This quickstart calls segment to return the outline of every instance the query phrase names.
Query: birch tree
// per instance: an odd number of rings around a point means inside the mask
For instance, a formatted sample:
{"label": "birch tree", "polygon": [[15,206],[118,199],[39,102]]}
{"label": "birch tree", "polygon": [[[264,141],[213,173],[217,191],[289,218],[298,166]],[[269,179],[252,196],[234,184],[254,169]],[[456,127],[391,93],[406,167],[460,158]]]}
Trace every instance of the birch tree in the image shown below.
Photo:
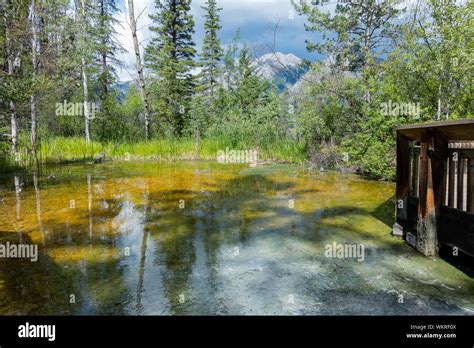
{"label": "birch tree", "polygon": [[149,127],[150,119],[150,109],[146,89],[142,63],[141,60],[140,49],[137,34],[137,26],[136,28],[137,19],[134,13],[134,5],[133,0],[128,0],[128,4],[129,16],[130,23],[129,23],[132,35],[134,47],[136,65],[136,69],[137,75],[140,91],[141,98],[143,103],[144,111],[144,122],[145,138],[148,139],[150,138],[150,131]]}
{"label": "birch tree", "polygon": [[18,135],[19,131],[18,126],[17,102],[22,99],[22,81],[18,76],[18,71],[21,67],[22,62],[23,38],[25,35],[26,9],[23,2],[13,2],[3,5],[2,16],[3,21],[5,42],[5,55],[7,70],[5,78],[2,82],[2,86],[4,97],[8,105],[8,110],[10,117],[10,127],[11,151],[16,161],[19,161]]}
{"label": "birch tree", "polygon": [[81,40],[81,62],[82,78],[84,105],[83,112],[84,110],[85,130],[85,137],[86,143],[89,143],[91,139],[90,134],[90,120],[89,97],[88,75],[87,70],[88,66],[87,61],[87,32],[88,30],[86,14],[87,16],[86,0],[81,0],[81,15],[79,16],[81,24],[82,31]]}
{"label": "birch tree", "polygon": [[30,14],[31,32],[31,52],[32,74],[32,93],[30,97],[30,112],[31,118],[30,141],[30,151],[34,158],[36,158],[36,143],[37,121],[36,96],[35,98],[35,85],[37,69],[37,57],[38,37],[37,33],[36,12],[36,0],[31,0]]}

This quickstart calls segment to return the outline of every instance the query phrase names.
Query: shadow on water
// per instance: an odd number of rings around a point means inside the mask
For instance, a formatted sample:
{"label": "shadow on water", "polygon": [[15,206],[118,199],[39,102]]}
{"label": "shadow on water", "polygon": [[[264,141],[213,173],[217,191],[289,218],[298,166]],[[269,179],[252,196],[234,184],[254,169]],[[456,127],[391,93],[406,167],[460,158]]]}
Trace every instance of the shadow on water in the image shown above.
{"label": "shadow on water", "polygon": [[[20,212],[36,222],[22,233],[27,238],[40,230],[45,244],[39,262],[34,265],[16,265],[13,260],[0,261],[2,286],[0,293],[5,314],[245,314],[260,313],[293,313],[280,302],[283,291],[298,292],[309,302],[295,313],[304,314],[409,314],[419,311],[429,313],[461,313],[460,307],[446,299],[451,295],[441,282],[434,282],[429,289],[424,283],[430,275],[416,276],[417,264],[428,270],[424,259],[402,243],[387,236],[389,229],[378,231],[379,226],[391,227],[393,214],[393,196],[374,208],[353,204],[348,200],[337,203],[330,202],[332,187],[301,188],[294,177],[257,174],[210,176],[171,170],[173,175],[163,172],[156,176],[144,169],[143,177],[120,170],[119,182],[108,183],[103,173],[73,174],[72,186],[66,185],[66,190],[73,190],[77,204],[72,211],[59,209],[55,214],[43,212],[41,200],[48,199],[49,204],[61,205],[59,196],[70,193],[61,191],[61,176],[53,186],[58,192],[49,191],[40,193],[41,180],[32,178],[34,193],[30,196],[29,210],[23,212],[21,203],[29,203],[21,194],[12,195],[12,202],[20,200]],[[325,257],[324,248],[333,242],[366,244],[366,259],[363,263]],[[383,287],[402,288],[407,297],[405,307],[397,305],[398,297]],[[301,210],[288,206],[289,199],[308,204]],[[474,287],[472,283],[458,292],[462,297],[473,291]],[[14,298],[21,287],[34,296]],[[19,238],[17,232],[2,233],[1,238]],[[76,306],[69,305],[69,294],[76,294]],[[320,270],[308,278],[308,267],[316,267]],[[388,285],[380,284],[377,277],[389,278]],[[30,274],[36,274],[37,282],[28,282]]]}
{"label": "shadow on water", "polygon": [[374,217],[381,221],[386,225],[391,228],[392,228],[395,220],[395,210],[396,196],[394,195],[388,199],[382,204],[380,205],[374,210],[371,213]]}
{"label": "shadow on water", "polygon": [[453,255],[452,248],[446,245],[442,244],[439,253],[440,258],[452,265],[467,275],[471,278],[474,278],[474,257],[470,256],[460,251],[456,256]]}
{"label": "shadow on water", "polygon": [[[34,262],[25,258],[0,258],[0,314],[5,315],[19,314],[23,315],[34,314],[74,314],[79,303],[70,303],[70,295],[78,293],[78,282],[73,279],[38,246],[38,260]],[[17,233],[0,231],[0,245],[17,245],[21,242],[22,244],[34,245],[31,239],[24,235],[20,241]]]}
{"label": "shadow on water", "polygon": [[[461,252],[456,257],[452,253],[452,248],[443,244],[442,243],[439,253],[439,257],[451,265],[455,267],[471,278],[474,278],[474,261],[473,257]],[[388,226],[392,228],[394,221],[395,212],[396,196],[394,195],[387,200],[373,211],[371,213],[374,217],[383,222]]]}
{"label": "shadow on water", "polygon": [[[455,267],[471,278],[474,278],[474,258],[460,251],[458,255],[456,256],[453,255],[452,250],[449,246],[442,244],[439,251],[439,257],[451,265]],[[394,194],[393,196],[379,206],[373,211],[371,213],[374,217],[383,222],[388,226],[392,228],[394,221],[396,198]]]}

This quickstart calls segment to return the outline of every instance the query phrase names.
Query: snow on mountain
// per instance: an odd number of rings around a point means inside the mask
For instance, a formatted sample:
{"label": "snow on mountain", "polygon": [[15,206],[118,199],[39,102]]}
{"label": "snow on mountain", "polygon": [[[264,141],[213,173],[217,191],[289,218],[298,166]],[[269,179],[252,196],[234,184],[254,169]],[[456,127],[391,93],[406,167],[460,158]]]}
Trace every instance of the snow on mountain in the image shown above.
{"label": "snow on mountain", "polygon": [[284,54],[280,52],[270,53],[264,55],[260,57],[255,60],[256,65],[259,67],[259,72],[261,76],[269,80],[273,79],[276,75],[282,71],[286,70],[290,70],[298,68],[303,62],[301,59],[293,54]]}
{"label": "snow on mountain", "polygon": [[[260,76],[272,82],[278,89],[281,92],[292,88],[309,69],[304,63],[302,59],[291,53],[287,54],[279,52],[265,54],[254,60],[254,64],[257,72]],[[135,81],[124,81],[116,84],[122,95],[125,95],[129,87],[135,83]],[[202,71],[202,67],[196,67],[190,72],[194,76],[198,76]],[[238,60],[236,59],[236,64],[238,64]]]}
{"label": "snow on mountain", "polygon": [[286,54],[279,52],[266,54],[256,59],[255,64],[257,67],[257,71],[259,75],[268,80],[273,82],[281,92],[282,91],[289,88],[297,82],[303,74],[307,72],[308,68],[303,64],[303,60],[292,53]]}

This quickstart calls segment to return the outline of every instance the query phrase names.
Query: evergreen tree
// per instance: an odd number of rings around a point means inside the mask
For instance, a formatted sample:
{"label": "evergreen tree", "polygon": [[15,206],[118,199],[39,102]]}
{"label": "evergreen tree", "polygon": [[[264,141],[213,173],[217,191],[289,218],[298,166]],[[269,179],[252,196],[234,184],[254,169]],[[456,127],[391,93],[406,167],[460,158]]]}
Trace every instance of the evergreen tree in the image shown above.
{"label": "evergreen tree", "polygon": [[24,73],[25,62],[28,58],[26,48],[29,37],[28,12],[29,1],[23,1],[9,2],[1,5],[2,35],[2,69],[0,72],[0,101],[3,110],[2,115],[2,120],[6,120],[5,125],[2,129],[2,133],[9,134],[11,146],[11,152],[16,161],[19,157],[19,148],[20,118],[19,109],[29,98],[28,92],[29,88],[29,82]]}
{"label": "evergreen tree", "polygon": [[119,61],[116,57],[116,53],[122,49],[116,39],[115,35],[117,34],[114,27],[118,22],[113,16],[119,11],[115,3],[115,0],[99,0],[97,9],[98,17],[96,29],[97,58],[99,62],[100,67],[98,79],[100,86],[100,99],[103,100],[107,99],[110,87],[111,84],[115,82],[115,71],[114,66],[120,65]]}
{"label": "evergreen tree", "polygon": [[100,0],[96,6],[97,23],[93,31],[96,44],[95,55],[97,75],[97,84],[98,96],[100,100],[100,111],[98,116],[100,125],[98,136],[100,140],[112,139],[117,138],[111,135],[108,129],[118,126],[116,122],[118,119],[116,114],[117,102],[116,93],[110,88],[116,81],[116,72],[114,67],[122,65],[115,55],[123,50],[116,38],[116,31],[114,27],[118,22],[114,15],[119,11],[114,0]]}
{"label": "evergreen tree", "polygon": [[326,11],[322,8],[324,1],[315,0],[310,2],[306,0],[290,0],[298,13],[307,17],[309,24],[305,26],[306,31],[315,32],[323,32],[323,40],[319,42],[306,41],[308,52],[314,51],[333,57],[342,68],[352,71],[360,71],[373,63],[375,55],[380,56],[388,52],[384,49],[390,46],[391,40],[395,38],[396,32],[393,22],[400,11],[395,6],[392,1],[365,0],[361,1],[347,1],[339,2],[336,6],[335,11]]}
{"label": "evergreen tree", "polygon": [[201,8],[206,11],[205,17],[206,19],[204,26],[205,30],[205,36],[203,42],[202,52],[200,55],[202,70],[201,77],[201,84],[198,89],[208,96],[208,105],[212,106],[216,92],[220,71],[220,62],[223,56],[223,53],[217,33],[222,27],[219,22],[219,12],[223,8],[218,8],[216,0],[207,0],[205,6]]}
{"label": "evergreen tree", "polygon": [[248,47],[243,47],[240,51],[238,60],[238,64],[236,78],[236,87],[233,93],[236,102],[239,107],[240,113],[244,118],[254,114],[255,110],[259,103],[264,99],[269,88],[269,83],[258,76]]}
{"label": "evergreen tree", "polygon": [[191,71],[195,65],[194,60],[195,52],[192,36],[194,32],[194,21],[190,11],[190,0],[155,0],[155,6],[158,13],[150,16],[155,24],[149,29],[154,35],[146,49],[145,58],[147,65],[158,77],[158,104],[165,107],[159,111],[165,113],[165,117],[170,119],[175,135],[181,136],[188,120],[190,104],[190,100],[194,90],[195,84]]}

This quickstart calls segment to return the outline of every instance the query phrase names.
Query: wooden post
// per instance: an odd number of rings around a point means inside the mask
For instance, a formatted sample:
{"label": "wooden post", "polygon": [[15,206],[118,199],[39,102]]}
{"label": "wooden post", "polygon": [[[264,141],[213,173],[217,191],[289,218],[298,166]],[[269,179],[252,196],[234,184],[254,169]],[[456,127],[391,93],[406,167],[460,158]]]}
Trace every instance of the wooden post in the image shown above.
{"label": "wooden post", "polygon": [[470,213],[474,214],[474,159],[470,158],[468,162],[468,170],[467,174],[468,178],[467,189],[467,211]]}
{"label": "wooden post", "polygon": [[464,160],[459,151],[459,157],[457,162],[458,170],[457,175],[458,173],[457,184],[457,209],[462,210],[463,210],[464,186]]}
{"label": "wooden post", "polygon": [[457,178],[457,161],[454,161],[454,153],[450,155],[449,164],[449,177],[448,202],[448,206],[454,209],[457,205],[457,192],[456,188]]}
{"label": "wooden post", "polygon": [[418,218],[416,248],[426,256],[432,256],[437,255],[438,249],[438,240],[437,236],[441,205],[442,204],[443,182],[444,167],[446,158],[447,142],[441,134],[432,129],[426,129],[423,134],[421,139],[420,160],[420,168]]}
{"label": "wooden post", "polygon": [[406,233],[407,222],[408,216],[407,212],[408,206],[408,198],[410,181],[409,174],[410,169],[409,148],[409,139],[401,134],[397,132],[397,177],[396,196],[397,200],[396,205],[396,221],[393,227],[393,235],[396,236],[403,237]]}
{"label": "wooden post", "polygon": [[413,168],[412,172],[410,176],[411,180],[411,195],[417,197],[418,197],[418,188],[419,168],[419,151],[414,147],[412,147],[412,156]]}
{"label": "wooden post", "polygon": [[446,160],[445,158],[445,163],[443,177],[443,187],[442,198],[443,200],[441,205],[448,206],[449,202],[448,203],[449,189],[449,162],[450,162],[448,157]]}

